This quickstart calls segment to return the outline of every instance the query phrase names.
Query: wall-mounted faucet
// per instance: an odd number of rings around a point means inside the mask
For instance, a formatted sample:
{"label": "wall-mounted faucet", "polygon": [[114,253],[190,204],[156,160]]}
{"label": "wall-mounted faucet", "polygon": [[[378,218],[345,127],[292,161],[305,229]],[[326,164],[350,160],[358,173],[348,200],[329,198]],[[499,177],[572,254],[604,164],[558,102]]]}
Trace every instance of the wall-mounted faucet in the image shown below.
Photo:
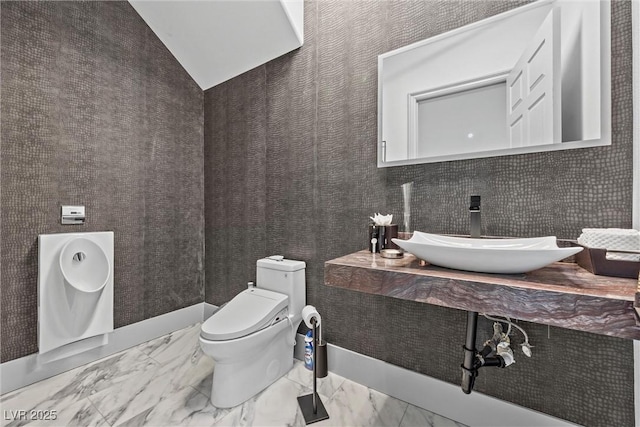
{"label": "wall-mounted faucet", "polygon": [[482,233],[481,216],[480,205],[481,197],[478,195],[472,195],[470,198],[470,205],[469,209],[470,215],[470,238],[480,238]]}

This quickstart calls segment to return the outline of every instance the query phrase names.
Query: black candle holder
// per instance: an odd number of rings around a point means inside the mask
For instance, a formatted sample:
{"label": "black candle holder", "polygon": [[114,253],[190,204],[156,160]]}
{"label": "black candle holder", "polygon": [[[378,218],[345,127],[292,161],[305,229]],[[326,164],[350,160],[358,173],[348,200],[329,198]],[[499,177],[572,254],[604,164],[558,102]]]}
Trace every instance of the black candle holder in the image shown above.
{"label": "black candle holder", "polygon": [[398,237],[398,226],[394,224],[384,226],[380,226],[373,224],[369,224],[369,236],[368,247],[369,251],[379,253],[383,249],[398,249],[400,248],[391,240]]}

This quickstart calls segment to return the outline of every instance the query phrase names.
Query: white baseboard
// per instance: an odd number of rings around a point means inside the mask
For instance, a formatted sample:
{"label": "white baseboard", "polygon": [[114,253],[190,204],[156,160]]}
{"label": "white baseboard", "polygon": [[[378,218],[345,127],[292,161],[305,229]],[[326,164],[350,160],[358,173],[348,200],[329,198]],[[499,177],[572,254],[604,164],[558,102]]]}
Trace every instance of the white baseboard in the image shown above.
{"label": "white baseboard", "polygon": [[203,321],[209,318],[218,308],[219,307],[205,302],[204,304],[204,308]]}
{"label": "white baseboard", "polygon": [[[406,402],[468,425],[479,426],[491,426],[528,427],[532,426],[547,427],[575,426],[575,424],[514,404],[491,397],[474,391],[469,395],[464,394],[460,387],[440,380],[381,361],[328,343],[327,356],[329,371],[346,378]],[[294,354],[296,358],[302,360],[304,353],[304,336],[297,333],[297,343]]]}
{"label": "white baseboard", "polygon": [[108,344],[47,363],[37,354],[33,354],[4,363],[0,364],[0,395],[83,365],[108,356],[123,350],[202,321],[205,309],[203,302],[194,305],[116,329],[108,335]]}

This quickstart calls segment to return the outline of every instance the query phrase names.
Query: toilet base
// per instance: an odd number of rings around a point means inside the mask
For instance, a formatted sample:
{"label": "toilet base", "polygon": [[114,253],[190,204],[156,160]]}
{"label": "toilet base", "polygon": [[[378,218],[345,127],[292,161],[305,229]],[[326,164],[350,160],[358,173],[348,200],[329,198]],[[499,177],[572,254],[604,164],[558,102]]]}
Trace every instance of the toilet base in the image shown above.
{"label": "toilet base", "polygon": [[212,405],[218,408],[230,408],[245,402],[279,379],[293,367],[293,348],[291,334],[288,328],[277,334],[273,341],[264,348],[257,348],[253,354],[238,360],[223,362],[217,361],[214,367],[211,400]]}

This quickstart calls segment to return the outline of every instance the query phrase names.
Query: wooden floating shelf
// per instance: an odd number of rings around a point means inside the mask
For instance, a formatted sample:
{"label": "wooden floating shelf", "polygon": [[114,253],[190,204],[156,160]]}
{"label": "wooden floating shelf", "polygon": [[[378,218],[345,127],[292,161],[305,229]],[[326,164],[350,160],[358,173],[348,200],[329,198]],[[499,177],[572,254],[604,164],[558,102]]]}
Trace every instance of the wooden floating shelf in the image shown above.
{"label": "wooden floating shelf", "polygon": [[448,269],[431,265],[421,266],[416,258],[408,252],[403,259],[386,259],[365,250],[325,262],[325,284],[329,286],[414,301],[446,307],[509,317],[526,321],[623,338],[640,340],[640,324],[634,304],[640,309],[640,290],[637,279],[620,278],[595,275],[573,263],[554,263],[546,267],[529,273],[512,275],[474,273]]}

